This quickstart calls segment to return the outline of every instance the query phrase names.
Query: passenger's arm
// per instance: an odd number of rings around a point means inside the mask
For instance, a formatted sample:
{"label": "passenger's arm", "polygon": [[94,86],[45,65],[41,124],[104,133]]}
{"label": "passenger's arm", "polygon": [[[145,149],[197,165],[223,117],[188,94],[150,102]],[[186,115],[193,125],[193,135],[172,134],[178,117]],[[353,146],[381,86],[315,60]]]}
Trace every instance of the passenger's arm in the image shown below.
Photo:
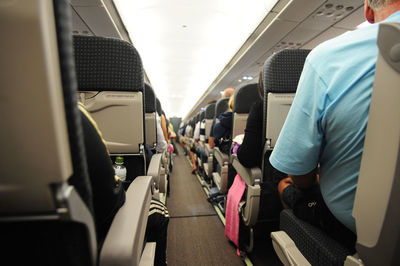
{"label": "passenger's arm", "polygon": [[263,107],[263,102],[260,100],[253,104],[250,110],[246,125],[244,138],[242,143],[239,147],[237,151],[237,155],[238,159],[242,165],[248,168],[259,166],[260,167],[261,163],[263,146],[262,148],[262,141]]}
{"label": "passenger's arm", "polygon": [[214,128],[216,120],[214,119],[212,124],[211,126],[209,138],[208,142],[210,149],[213,149],[214,147]]}
{"label": "passenger's arm", "polygon": [[167,130],[166,121],[164,114],[162,114],[161,117],[161,125],[164,137],[166,142],[168,143],[168,134]]}
{"label": "passenger's arm", "polygon": [[210,136],[209,137],[208,143],[211,149],[215,148],[214,147],[214,137]]}
{"label": "passenger's arm", "polygon": [[308,173],[304,175],[289,175],[289,177],[293,180],[293,184],[297,187],[301,189],[306,189],[312,186],[317,183],[317,168],[315,168],[315,169]]}

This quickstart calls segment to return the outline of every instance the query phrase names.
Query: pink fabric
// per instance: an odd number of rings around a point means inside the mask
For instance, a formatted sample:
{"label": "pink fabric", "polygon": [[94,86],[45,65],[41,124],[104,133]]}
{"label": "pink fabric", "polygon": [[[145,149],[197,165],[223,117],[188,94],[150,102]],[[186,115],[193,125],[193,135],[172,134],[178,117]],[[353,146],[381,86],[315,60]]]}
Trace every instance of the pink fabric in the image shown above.
{"label": "pink fabric", "polygon": [[169,153],[172,154],[174,149],[173,150],[173,145],[171,144],[169,144]]}
{"label": "pink fabric", "polygon": [[235,144],[233,150],[233,154],[237,154],[237,151],[240,146],[240,144],[236,143]]}
{"label": "pink fabric", "polygon": [[225,226],[225,235],[239,248],[239,224],[240,220],[239,216],[238,207],[246,187],[246,185],[239,174],[237,174],[233,183],[229,190],[227,200],[226,213],[225,217],[226,221]]}

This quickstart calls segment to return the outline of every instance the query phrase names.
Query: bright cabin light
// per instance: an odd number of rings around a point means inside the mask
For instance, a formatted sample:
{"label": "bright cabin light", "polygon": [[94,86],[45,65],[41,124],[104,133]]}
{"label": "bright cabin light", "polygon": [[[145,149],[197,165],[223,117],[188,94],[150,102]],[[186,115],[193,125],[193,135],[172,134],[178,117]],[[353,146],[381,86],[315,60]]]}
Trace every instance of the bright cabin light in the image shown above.
{"label": "bright cabin light", "polygon": [[[168,116],[185,116],[226,65],[229,61],[275,4],[278,0],[203,0],[199,1],[175,0],[140,0],[113,0],[127,29],[134,45],[140,53],[146,73],[156,94],[160,99],[163,108]],[[177,94],[182,95],[184,98],[172,97]]]}

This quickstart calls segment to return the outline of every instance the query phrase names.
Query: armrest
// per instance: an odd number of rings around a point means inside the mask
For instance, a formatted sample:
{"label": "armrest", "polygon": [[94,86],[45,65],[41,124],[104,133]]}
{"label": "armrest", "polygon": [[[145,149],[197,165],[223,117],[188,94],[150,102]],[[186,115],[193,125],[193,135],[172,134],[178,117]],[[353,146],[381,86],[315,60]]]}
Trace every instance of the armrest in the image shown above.
{"label": "armrest", "polygon": [[249,227],[251,227],[255,225],[257,221],[258,218],[260,201],[261,189],[259,184],[254,184],[256,185],[248,185],[247,188],[246,199],[246,203],[241,211],[242,218],[245,225]]}
{"label": "armrest", "polygon": [[298,265],[311,266],[311,265],[299,250],[296,246],[292,239],[283,231],[271,232],[271,237],[274,249],[279,258],[284,265]]}
{"label": "armrest", "polygon": [[211,156],[209,155],[213,153],[213,149],[210,147],[208,143],[205,144],[205,149],[207,156]]}
{"label": "armrest", "polygon": [[152,180],[151,176],[138,176],[131,184],[126,194],[126,202],[120,209],[115,216],[105,240],[103,247],[100,254],[100,266],[117,265],[138,265],[140,260],[143,249],[144,238],[148,216],[151,198],[151,192],[150,188]]}
{"label": "armrest", "polygon": [[160,153],[156,154],[154,154],[151,159],[147,173],[147,175],[152,177],[153,181],[153,183],[155,183],[157,188],[160,181],[159,179],[160,177],[162,162],[162,154]]}
{"label": "armrest", "polygon": [[218,162],[218,164],[222,166],[226,162],[227,164],[229,160],[229,156],[221,152],[218,147],[215,147],[214,150],[214,156]]}
{"label": "armrest", "polygon": [[240,175],[247,185],[251,185],[252,186],[261,182],[262,174],[261,169],[257,167],[251,168],[247,168],[242,165],[239,161],[237,157],[237,155],[233,154],[232,157],[232,164],[235,169],[239,175]]}
{"label": "armrest", "polygon": [[156,243],[154,242],[149,242],[151,243],[146,243],[140,262],[139,266],[153,266],[154,264],[155,257]]}

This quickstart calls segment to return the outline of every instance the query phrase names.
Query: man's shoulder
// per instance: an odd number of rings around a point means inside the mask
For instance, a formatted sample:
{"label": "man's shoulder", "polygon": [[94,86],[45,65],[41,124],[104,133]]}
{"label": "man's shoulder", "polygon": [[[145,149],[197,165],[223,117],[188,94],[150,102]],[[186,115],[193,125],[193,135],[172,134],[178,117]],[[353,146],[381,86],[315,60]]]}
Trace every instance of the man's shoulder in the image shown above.
{"label": "man's shoulder", "polygon": [[364,63],[364,62],[376,59],[377,51],[376,39],[379,25],[375,24],[366,27],[351,31],[345,33],[322,43],[313,49],[307,58],[306,63],[312,67],[322,79],[328,79],[332,76],[332,72],[335,72],[338,68],[339,64],[344,72],[345,68]]}

